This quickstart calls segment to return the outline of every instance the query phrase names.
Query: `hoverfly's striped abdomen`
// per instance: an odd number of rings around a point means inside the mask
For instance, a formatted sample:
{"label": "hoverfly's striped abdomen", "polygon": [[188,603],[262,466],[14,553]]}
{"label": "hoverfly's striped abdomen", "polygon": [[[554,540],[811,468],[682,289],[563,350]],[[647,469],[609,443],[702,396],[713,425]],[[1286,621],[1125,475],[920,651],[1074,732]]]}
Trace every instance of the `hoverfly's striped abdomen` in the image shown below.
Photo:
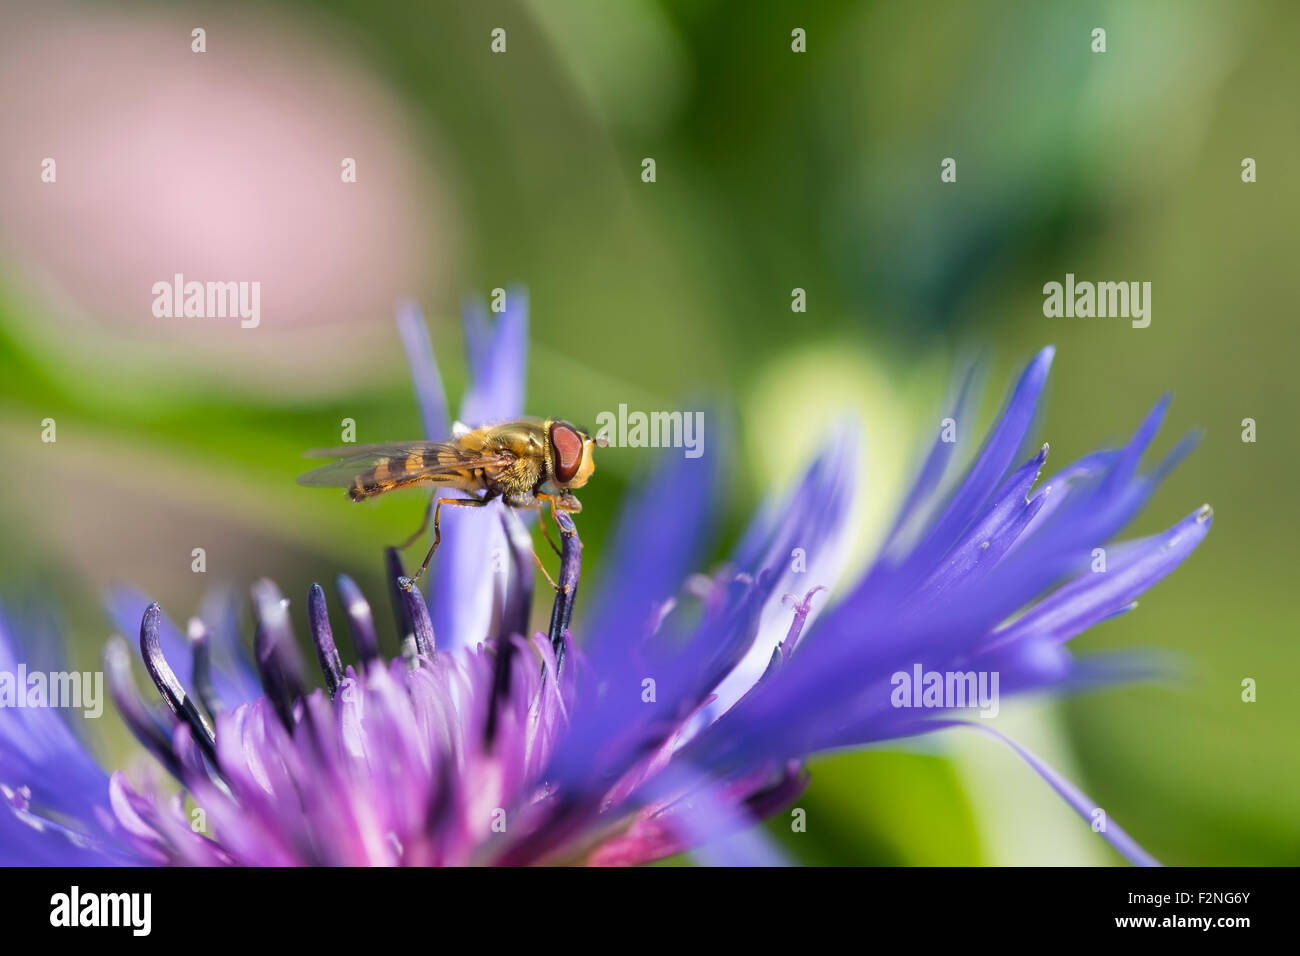
{"label": "hoverfly's striped abdomen", "polygon": [[354,501],[361,501],[389,491],[415,485],[428,478],[428,472],[442,464],[438,450],[432,447],[421,451],[416,451],[401,457],[390,457],[381,459],[372,467],[358,474],[348,486],[349,497]]}

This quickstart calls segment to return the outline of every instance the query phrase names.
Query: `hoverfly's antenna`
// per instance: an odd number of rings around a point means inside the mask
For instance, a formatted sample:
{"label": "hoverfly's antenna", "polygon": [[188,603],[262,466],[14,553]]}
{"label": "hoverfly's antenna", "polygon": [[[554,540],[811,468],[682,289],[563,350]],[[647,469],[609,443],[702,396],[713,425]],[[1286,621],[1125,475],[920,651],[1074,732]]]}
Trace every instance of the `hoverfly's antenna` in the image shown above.
{"label": "hoverfly's antenna", "polygon": [[603,432],[594,437],[594,442],[597,447],[605,448],[609,447],[609,442],[607,437],[606,437]]}

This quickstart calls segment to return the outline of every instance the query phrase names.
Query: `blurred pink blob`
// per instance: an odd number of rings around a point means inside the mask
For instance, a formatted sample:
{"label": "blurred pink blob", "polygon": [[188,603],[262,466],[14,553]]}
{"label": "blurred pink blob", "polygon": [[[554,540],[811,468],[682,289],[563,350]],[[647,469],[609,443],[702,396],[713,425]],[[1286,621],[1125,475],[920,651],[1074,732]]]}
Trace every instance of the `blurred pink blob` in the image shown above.
{"label": "blurred pink blob", "polygon": [[[32,321],[54,327],[80,319],[71,349],[111,350],[143,345],[187,366],[234,369],[241,378],[305,384],[333,365],[344,377],[392,335],[371,335],[372,322],[390,322],[394,302],[409,295],[435,296],[449,269],[443,257],[446,201],[391,95],[303,24],[258,16],[256,21],[211,13],[139,15],[49,8],[24,19],[8,10],[0,48],[0,223],[7,280],[32,293]],[[155,318],[153,283],[170,282],[177,272],[188,280],[261,282],[261,319],[257,329],[242,329],[238,318]],[[206,52],[192,52],[192,29],[205,29]],[[43,161],[55,160],[56,182],[42,182]],[[346,159],[356,160],[356,183],[342,181]]]}

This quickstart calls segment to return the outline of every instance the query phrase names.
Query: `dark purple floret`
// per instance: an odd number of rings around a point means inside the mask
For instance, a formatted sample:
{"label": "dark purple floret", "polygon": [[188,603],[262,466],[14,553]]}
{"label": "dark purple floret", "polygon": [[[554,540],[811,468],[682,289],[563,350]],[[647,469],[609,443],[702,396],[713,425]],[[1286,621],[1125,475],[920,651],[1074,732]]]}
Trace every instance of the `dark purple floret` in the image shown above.
{"label": "dark purple floret", "polygon": [[306,692],[303,667],[289,622],[288,604],[274,583],[264,579],[253,586],[253,602],[257,623],[254,641],[254,651],[263,688],[284,726],[291,730],[295,722],[294,705]]}
{"label": "dark purple floret", "polygon": [[195,695],[212,720],[225,709],[214,687],[212,676],[212,667],[209,632],[201,620],[195,618],[190,621],[188,634],[193,660],[193,680]]}
{"label": "dark purple floret", "polygon": [[581,568],[582,544],[571,517],[565,513],[559,513],[556,517],[561,536],[561,572],[557,581],[558,589],[551,615],[548,636],[556,656],[557,668],[563,664],[566,639],[576,600]]}
{"label": "dark purple floret", "polygon": [[367,667],[381,658],[370,605],[355,582],[348,575],[339,575],[336,581],[336,588],[347,619],[352,640],[359,662]]}
{"label": "dark purple floret", "polygon": [[325,682],[325,688],[331,699],[336,695],[339,686],[344,676],[343,666],[331,630],[324,591],[319,584],[313,584],[309,593],[308,609],[311,632],[318,659]]}
{"label": "dark purple floret", "polygon": [[148,608],[141,623],[140,636],[140,649],[146,668],[163,699],[173,713],[191,728],[199,745],[210,759],[216,760],[213,732],[170,668],[162,652],[158,636],[159,620],[162,612],[156,602]]}

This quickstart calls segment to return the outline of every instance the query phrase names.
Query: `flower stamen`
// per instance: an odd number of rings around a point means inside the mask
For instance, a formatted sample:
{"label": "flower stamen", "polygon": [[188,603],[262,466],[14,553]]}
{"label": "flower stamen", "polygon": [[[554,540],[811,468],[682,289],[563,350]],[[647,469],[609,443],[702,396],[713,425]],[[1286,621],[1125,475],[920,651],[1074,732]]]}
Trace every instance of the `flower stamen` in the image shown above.
{"label": "flower stamen", "polygon": [[326,684],[326,689],[331,699],[335,697],[338,687],[344,677],[342,662],[332,635],[324,591],[318,583],[313,583],[310,589],[308,603],[309,623],[317,655]]}
{"label": "flower stamen", "polygon": [[213,732],[171,669],[162,652],[158,634],[161,617],[161,609],[157,603],[152,603],[147,610],[141,623],[140,642],[141,652],[146,668],[163,698],[175,715],[189,725],[205,755],[216,764],[215,738]]}
{"label": "flower stamen", "polygon": [[340,574],[336,580],[336,588],[344,609],[348,621],[350,635],[359,660],[365,667],[380,659],[380,652],[371,607],[358,586],[351,577]]}

